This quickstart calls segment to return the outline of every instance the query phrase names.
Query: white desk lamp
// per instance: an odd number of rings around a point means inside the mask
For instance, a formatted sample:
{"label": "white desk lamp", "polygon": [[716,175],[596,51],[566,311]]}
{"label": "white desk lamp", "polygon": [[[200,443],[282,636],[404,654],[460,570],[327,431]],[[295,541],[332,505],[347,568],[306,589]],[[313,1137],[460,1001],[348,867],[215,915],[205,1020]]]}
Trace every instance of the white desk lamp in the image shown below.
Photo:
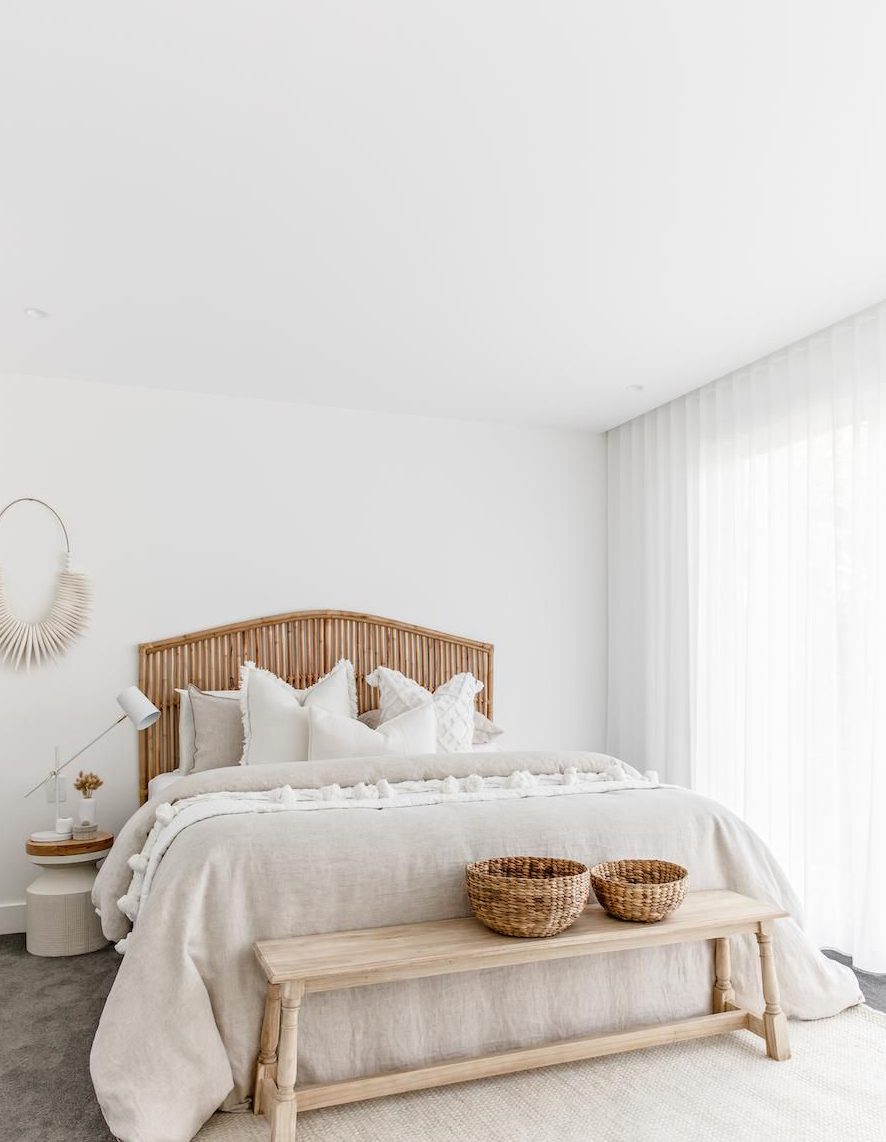
{"label": "white desk lamp", "polygon": [[139,731],[145,730],[159,719],[161,713],[136,686],[130,686],[120,691],[115,698],[124,712],[119,718],[64,762],[59,764],[57,747],[55,758],[55,766],[46,777],[26,794],[26,798],[41,788],[49,781],[55,781],[56,829],[31,834],[31,840],[39,842],[50,842],[62,839],[70,835],[70,830],[59,829],[59,772],[78,758],[103,737],[128,717]]}

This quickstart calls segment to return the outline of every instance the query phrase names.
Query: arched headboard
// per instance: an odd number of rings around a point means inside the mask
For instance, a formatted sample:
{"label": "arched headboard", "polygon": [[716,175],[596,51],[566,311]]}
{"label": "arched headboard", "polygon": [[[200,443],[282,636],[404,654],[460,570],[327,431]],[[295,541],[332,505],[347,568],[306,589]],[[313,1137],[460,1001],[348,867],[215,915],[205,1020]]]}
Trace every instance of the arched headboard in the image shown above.
{"label": "arched headboard", "polygon": [[250,660],[301,688],[312,685],[342,658],[349,658],[355,666],[359,712],[376,706],[375,690],[366,684],[366,676],[381,664],[401,671],[430,690],[460,671],[471,671],[485,686],[477,696],[477,708],[491,719],[493,710],[493,645],[371,615],[336,610],[317,610],[288,613],[204,630],[139,646],[139,686],[161,712],[160,720],[139,736],[140,798],[146,801],[148,782],[157,775],[174,770],[178,764],[178,702],[175,688],[185,688],[189,682],[205,690],[238,689],[240,665]]}

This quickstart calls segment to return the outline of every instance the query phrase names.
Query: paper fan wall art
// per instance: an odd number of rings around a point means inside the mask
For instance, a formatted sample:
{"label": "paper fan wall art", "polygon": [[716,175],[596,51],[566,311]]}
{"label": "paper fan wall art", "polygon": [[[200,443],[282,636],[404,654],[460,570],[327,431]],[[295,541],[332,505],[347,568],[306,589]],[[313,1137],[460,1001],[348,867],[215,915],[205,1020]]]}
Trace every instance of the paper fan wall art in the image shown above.
{"label": "paper fan wall art", "polygon": [[68,532],[60,516],[48,503],[32,497],[22,497],[8,503],[0,512],[0,520],[13,505],[25,503],[37,504],[50,511],[58,522],[63,533],[65,546],[64,565],[58,576],[54,596],[45,616],[39,621],[31,622],[17,618],[12,612],[8,600],[2,567],[0,565],[0,660],[16,669],[40,664],[47,660],[58,658],[87,629],[91,610],[92,592],[89,577],[71,570],[71,552]]}

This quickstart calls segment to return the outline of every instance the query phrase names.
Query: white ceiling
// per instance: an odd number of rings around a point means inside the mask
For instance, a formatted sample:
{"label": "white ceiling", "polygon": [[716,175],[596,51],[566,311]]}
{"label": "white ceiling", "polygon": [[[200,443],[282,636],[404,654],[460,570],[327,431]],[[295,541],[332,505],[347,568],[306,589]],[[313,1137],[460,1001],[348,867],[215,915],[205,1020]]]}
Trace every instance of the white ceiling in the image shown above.
{"label": "white ceiling", "polygon": [[[750,0],[728,4],[699,0],[337,0],[157,0],[139,5],[112,0],[8,0],[0,18],[0,370],[443,415],[605,428],[886,297],[886,6],[879,0]],[[49,311],[47,321],[24,317],[26,306]]]}

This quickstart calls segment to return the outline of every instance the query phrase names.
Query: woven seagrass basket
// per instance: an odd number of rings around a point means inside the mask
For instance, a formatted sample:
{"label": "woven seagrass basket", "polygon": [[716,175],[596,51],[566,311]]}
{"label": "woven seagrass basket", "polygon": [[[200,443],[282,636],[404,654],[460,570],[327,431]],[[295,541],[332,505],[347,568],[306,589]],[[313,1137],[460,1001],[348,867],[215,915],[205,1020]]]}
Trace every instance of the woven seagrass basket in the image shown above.
{"label": "woven seagrass basket", "polygon": [[590,869],[590,879],[597,899],[608,914],[618,919],[636,922],[655,922],[663,920],[680,906],[688,890],[688,871],[680,865],[662,860],[618,860],[598,864]]}
{"label": "woven seagrass basket", "polygon": [[468,896],[475,916],[490,929],[504,935],[520,937],[547,937],[563,931],[576,921],[586,906],[590,889],[590,875],[587,866],[573,860],[545,857],[516,856],[495,858],[472,863],[466,867],[466,884]]}

